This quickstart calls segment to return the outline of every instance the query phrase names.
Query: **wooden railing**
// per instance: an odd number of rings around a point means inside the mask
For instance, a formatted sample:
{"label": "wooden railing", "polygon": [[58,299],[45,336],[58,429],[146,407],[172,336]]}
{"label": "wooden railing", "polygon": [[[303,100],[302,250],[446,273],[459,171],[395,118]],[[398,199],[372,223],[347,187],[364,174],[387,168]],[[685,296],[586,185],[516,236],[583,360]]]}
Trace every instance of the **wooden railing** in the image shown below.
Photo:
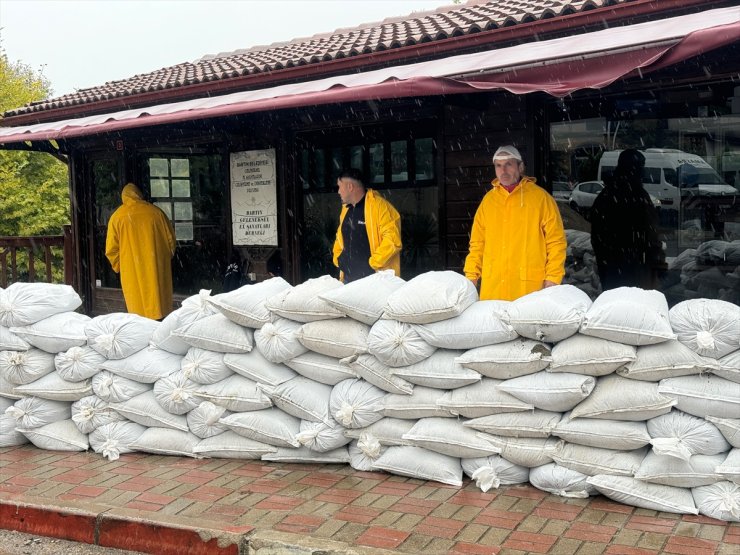
{"label": "wooden railing", "polygon": [[[34,236],[18,237],[0,236],[0,287],[6,287],[11,283],[18,281],[36,282],[39,277],[38,281],[53,282],[53,254],[51,249],[55,247],[62,249],[63,257],[63,275],[64,283],[75,286],[74,279],[74,247],[71,226],[64,226],[63,235],[53,236]],[[19,266],[19,253],[25,254],[27,258],[27,268],[22,272]],[[42,266],[41,273],[37,269],[37,265]]]}

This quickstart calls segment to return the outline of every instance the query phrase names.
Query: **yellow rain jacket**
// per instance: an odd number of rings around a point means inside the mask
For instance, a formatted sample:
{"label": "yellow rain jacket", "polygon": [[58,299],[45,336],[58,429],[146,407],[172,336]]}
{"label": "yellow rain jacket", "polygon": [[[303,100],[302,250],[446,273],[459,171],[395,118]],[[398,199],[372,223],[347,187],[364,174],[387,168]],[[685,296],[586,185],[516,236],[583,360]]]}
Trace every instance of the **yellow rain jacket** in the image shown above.
{"label": "yellow rain jacket", "polygon": [[[369,259],[369,265],[376,271],[391,269],[400,277],[400,255],[402,247],[400,215],[394,207],[378,193],[371,189],[367,189],[365,196],[365,219],[371,255]],[[344,248],[343,239],[341,229],[348,208],[345,204],[341,209],[339,224],[333,249],[333,262],[335,266],[339,266],[338,258]],[[339,278],[343,280],[343,275]]]}
{"label": "yellow rain jacket", "polygon": [[175,252],[176,244],[174,229],[169,219],[161,209],[144,200],[141,192],[134,184],[130,183],[124,187],[121,195],[123,204],[112,215],[108,224],[106,242],[106,255],[115,273],[120,273],[123,292],[128,311],[153,319],[161,319],[172,311],[173,293],[171,259]]}
{"label": "yellow rain jacket", "polygon": [[523,177],[518,185],[510,194],[495,178],[492,183],[493,187],[484,197],[475,215],[470,239],[469,252],[464,265],[464,274],[471,280],[480,280],[480,299],[512,300],[541,289],[545,279],[559,284],[564,276],[564,267],[567,243],[561,217],[555,201],[550,194],[538,186],[533,178]]}

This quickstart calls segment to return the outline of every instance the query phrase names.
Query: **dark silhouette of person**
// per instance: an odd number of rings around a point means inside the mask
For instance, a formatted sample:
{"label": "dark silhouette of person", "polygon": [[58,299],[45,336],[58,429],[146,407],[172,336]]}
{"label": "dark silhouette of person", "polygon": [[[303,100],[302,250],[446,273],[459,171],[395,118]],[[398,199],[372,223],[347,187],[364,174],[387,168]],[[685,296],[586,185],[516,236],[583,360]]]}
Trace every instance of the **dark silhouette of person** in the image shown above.
{"label": "dark silhouette of person", "polygon": [[603,291],[624,286],[638,287],[644,289],[656,289],[659,285],[659,272],[664,263],[662,244],[657,232],[657,211],[650,196],[642,186],[642,174],[646,159],[639,150],[628,149],[621,152],[613,175],[605,181],[605,187],[594,201],[591,218],[591,238]]}

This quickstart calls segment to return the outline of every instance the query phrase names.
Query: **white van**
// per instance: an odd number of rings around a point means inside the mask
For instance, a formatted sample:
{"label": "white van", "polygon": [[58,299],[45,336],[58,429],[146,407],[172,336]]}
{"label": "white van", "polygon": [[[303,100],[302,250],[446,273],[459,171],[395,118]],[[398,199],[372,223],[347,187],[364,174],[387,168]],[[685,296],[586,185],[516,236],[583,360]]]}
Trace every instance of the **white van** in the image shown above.
{"label": "white van", "polygon": [[[679,209],[681,196],[738,196],[738,190],[726,183],[708,163],[699,156],[674,149],[649,148],[641,151],[645,157],[645,166],[643,170],[643,185],[646,191],[661,201],[661,208]],[[621,150],[604,152],[599,162],[598,175],[599,180],[609,179],[615,170]]]}

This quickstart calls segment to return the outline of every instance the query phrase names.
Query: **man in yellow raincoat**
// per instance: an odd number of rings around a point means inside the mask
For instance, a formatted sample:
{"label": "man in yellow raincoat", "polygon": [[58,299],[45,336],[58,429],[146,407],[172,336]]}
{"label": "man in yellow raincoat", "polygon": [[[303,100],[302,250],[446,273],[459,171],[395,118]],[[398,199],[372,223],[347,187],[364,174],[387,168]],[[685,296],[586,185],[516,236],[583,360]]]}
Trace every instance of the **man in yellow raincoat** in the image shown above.
{"label": "man in yellow raincoat", "polygon": [[142,193],[136,185],[129,183],[122,190],[122,204],[112,215],[108,224],[106,242],[106,255],[115,273],[120,273],[123,292],[128,312],[154,319],[161,319],[171,312],[173,293],[171,260],[176,248],[176,240],[172,223],[162,210],[143,199]]}
{"label": "man in yellow raincoat", "polygon": [[493,188],[484,197],[476,212],[470,238],[469,251],[464,267],[465,275],[480,287],[480,299],[513,300],[532,292],[561,283],[565,273],[566,239],[563,224],[556,202],[548,192],[538,186],[533,178],[523,176],[524,166],[520,152],[513,146],[499,147],[493,157],[496,177],[492,182]]}
{"label": "man in yellow raincoat", "polygon": [[359,170],[349,169],[342,172],[337,181],[338,191],[343,205],[333,250],[333,261],[340,271],[340,279],[346,283],[368,276],[377,271],[391,269],[400,277],[401,230],[400,217],[396,209],[378,193],[371,189],[365,189]]}

